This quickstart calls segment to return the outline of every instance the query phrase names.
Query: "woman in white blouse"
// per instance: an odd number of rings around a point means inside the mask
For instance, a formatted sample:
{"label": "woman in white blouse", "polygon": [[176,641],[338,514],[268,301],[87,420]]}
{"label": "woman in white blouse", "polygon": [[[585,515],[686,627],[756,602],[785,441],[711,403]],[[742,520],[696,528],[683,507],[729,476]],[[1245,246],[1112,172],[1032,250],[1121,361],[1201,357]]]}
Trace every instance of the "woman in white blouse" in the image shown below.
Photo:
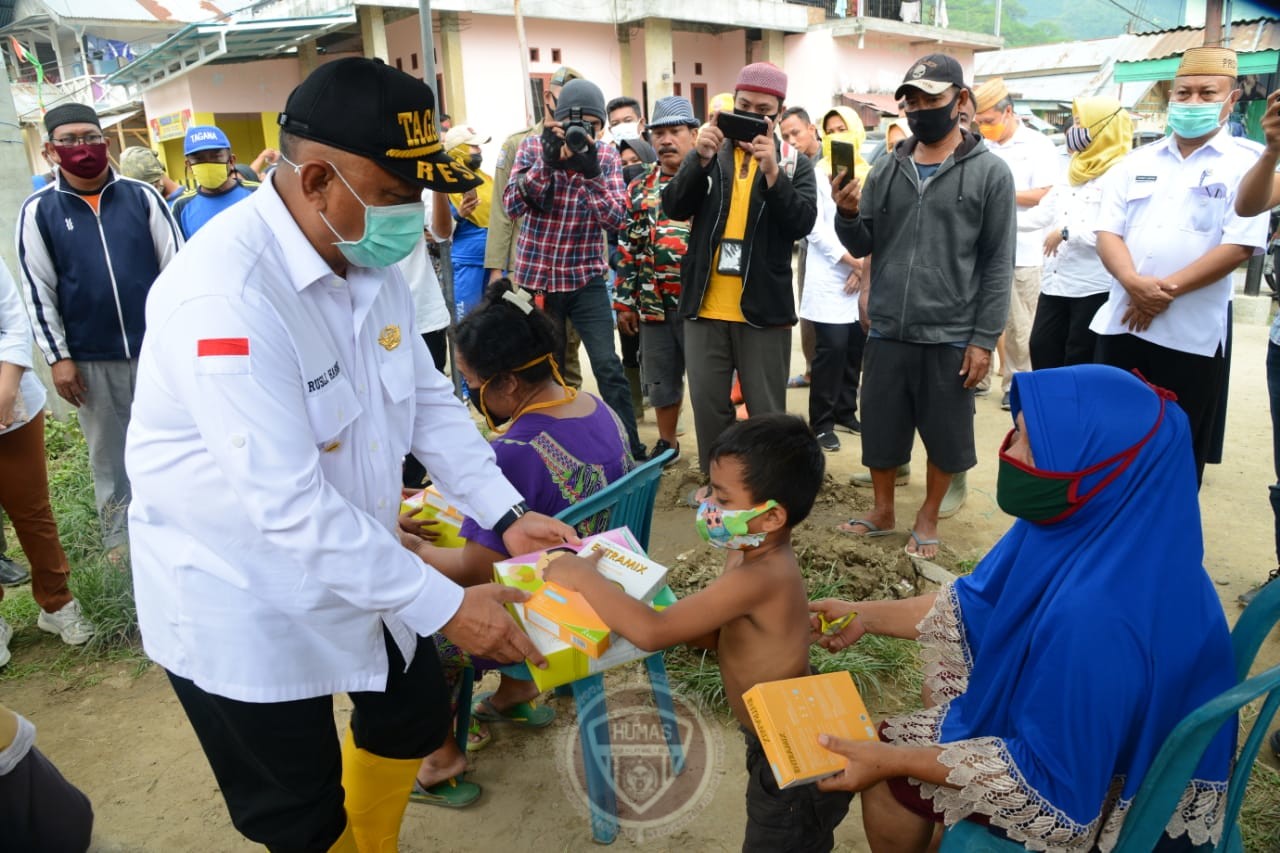
{"label": "woman in white blouse", "polygon": [[[40,629],[59,635],[67,644],[78,645],[88,641],[93,632],[68,588],[69,564],[61,544],[49,501],[44,436],[45,388],[31,371],[33,340],[28,318],[10,272],[0,264],[0,505],[11,521],[31,568],[32,594],[41,610],[37,623]],[[13,631],[0,617],[0,667],[10,660],[8,645]],[[0,600],[5,591],[0,586]]]}
{"label": "woman in white blouse", "polygon": [[1093,362],[1096,335],[1088,327],[1098,309],[1106,302],[1113,279],[1097,255],[1094,225],[1100,206],[1102,177],[1128,153],[1132,146],[1132,119],[1116,99],[1105,97],[1082,97],[1073,102],[1074,125],[1067,130],[1067,148],[1071,153],[1067,184],[1053,187],[1038,206],[1047,225],[1044,247],[1045,260],[1041,281],[1041,290],[1030,340],[1030,352],[1033,370]]}

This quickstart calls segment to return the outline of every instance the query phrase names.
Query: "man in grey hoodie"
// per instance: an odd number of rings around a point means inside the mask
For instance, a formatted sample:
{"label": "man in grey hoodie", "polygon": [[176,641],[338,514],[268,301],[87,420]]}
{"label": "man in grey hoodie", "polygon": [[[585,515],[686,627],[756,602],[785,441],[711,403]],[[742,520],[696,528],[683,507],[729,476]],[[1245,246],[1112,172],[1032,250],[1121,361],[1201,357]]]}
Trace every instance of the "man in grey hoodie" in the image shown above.
{"label": "man in grey hoodie", "polygon": [[842,173],[833,179],[837,235],[855,258],[873,254],[872,280],[861,296],[870,327],[863,368],[863,463],[871,469],[875,506],[865,518],[852,519],[840,528],[851,535],[875,536],[892,534],[895,524],[893,493],[896,469],[908,461],[916,429],[928,453],[926,496],[910,531],[907,553],[931,559],[938,552],[938,510],[953,476],[975,466],[973,390],[989,371],[991,352],[1007,318],[1016,231],[1014,186],[1009,168],[976,136],[960,126],[960,113],[971,97],[956,59],[933,53],[913,63],[896,94],[914,136],[896,147],[892,159],[869,174],[865,187]]}

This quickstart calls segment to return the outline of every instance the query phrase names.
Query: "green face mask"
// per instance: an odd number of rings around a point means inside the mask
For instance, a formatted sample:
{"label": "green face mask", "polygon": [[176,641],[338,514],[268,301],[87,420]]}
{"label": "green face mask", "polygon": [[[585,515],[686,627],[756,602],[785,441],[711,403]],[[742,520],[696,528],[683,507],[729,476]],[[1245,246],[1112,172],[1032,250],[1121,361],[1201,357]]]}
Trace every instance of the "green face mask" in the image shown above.
{"label": "green face mask", "polygon": [[[1017,430],[1010,430],[1000,449],[996,500],[1000,508],[1009,515],[1039,524],[1057,523],[1071,516],[1123,473],[1137,457],[1143,446],[1156,434],[1163,419],[1166,401],[1176,399],[1168,390],[1150,386],[1160,398],[1160,409],[1155,423],[1144,437],[1130,447],[1085,469],[1072,472],[1042,471],[1008,455]],[[1098,479],[1085,492],[1081,490],[1088,478]]]}
{"label": "green face mask", "polygon": [[1048,476],[1017,464],[1002,457],[999,462],[996,499],[1001,509],[1009,515],[1039,523],[1047,522],[1065,514],[1072,508],[1071,495],[1073,480]]}

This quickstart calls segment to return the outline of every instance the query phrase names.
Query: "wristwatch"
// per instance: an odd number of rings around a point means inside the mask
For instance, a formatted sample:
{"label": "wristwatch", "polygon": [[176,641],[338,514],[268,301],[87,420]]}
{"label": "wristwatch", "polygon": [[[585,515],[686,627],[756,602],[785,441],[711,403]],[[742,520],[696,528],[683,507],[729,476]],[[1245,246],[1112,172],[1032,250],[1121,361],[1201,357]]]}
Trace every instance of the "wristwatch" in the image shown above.
{"label": "wristwatch", "polygon": [[523,500],[510,508],[498,521],[493,527],[493,532],[497,534],[501,537],[515,522],[525,514],[530,512],[530,506]]}
{"label": "wristwatch", "polygon": [[1067,241],[1069,234],[1068,228],[1065,225],[1061,230],[1060,234],[1063,241]]}

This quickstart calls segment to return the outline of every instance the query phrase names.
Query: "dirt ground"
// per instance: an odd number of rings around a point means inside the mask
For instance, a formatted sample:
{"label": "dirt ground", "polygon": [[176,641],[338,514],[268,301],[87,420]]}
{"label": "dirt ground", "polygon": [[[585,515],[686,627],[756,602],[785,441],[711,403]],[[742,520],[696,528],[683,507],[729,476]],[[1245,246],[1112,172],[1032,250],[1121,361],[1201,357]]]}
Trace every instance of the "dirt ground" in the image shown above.
{"label": "dirt ground", "polygon": [[[34,677],[0,687],[2,700],[37,723],[39,745],[94,802],[97,815],[93,849],[103,851],[235,851],[259,849],[243,840],[231,825],[205,759],[161,672],[153,668],[136,679],[127,665],[101,665],[102,679],[92,687],[71,687],[54,677]],[[557,758],[575,717],[571,700],[553,699],[559,718],[550,728],[532,733],[498,727],[493,745],[475,756],[471,778],[486,789],[481,802],[461,812],[411,804],[401,836],[402,851],[501,850],[584,850],[592,847],[587,820],[565,793]],[[1272,481],[1271,438],[1264,374],[1266,327],[1237,325],[1225,464],[1209,468],[1201,495],[1208,570],[1217,583],[1229,620],[1240,611],[1234,599],[1275,565],[1267,485]],[[923,452],[917,446],[912,484],[897,491],[899,536],[853,541],[833,532],[834,525],[869,504],[867,494],[844,484],[859,465],[858,439],[842,435],[843,449],[827,456],[834,483],[800,531],[799,542],[815,558],[871,567],[856,571],[871,595],[912,574],[902,550],[914,509],[922,497]],[[980,464],[969,476],[970,494],[964,510],[941,525],[944,564],[979,558],[1011,523],[995,504],[996,447],[1010,425],[995,393],[978,401],[977,429]],[[714,795],[703,812],[674,834],[638,845],[623,835],[614,846],[621,850],[738,850],[744,818],[741,737],[735,727],[711,719],[712,738],[722,743],[722,757],[714,771]],[[703,565],[690,511],[678,502],[696,480],[686,462],[695,457],[690,416],[683,462],[666,475],[656,510],[651,546],[653,556],[679,572]],[[837,832],[838,850],[866,850],[855,808]],[[1260,654],[1259,667],[1280,662],[1280,641],[1274,633]],[[19,647],[14,661],[53,650],[49,639]],[[789,408],[800,415],[806,412],[806,391],[790,391]],[[650,443],[657,437],[650,415],[641,434]],[[335,712],[341,724],[350,705],[339,696]],[[616,683],[634,682],[636,676],[623,674]]]}

